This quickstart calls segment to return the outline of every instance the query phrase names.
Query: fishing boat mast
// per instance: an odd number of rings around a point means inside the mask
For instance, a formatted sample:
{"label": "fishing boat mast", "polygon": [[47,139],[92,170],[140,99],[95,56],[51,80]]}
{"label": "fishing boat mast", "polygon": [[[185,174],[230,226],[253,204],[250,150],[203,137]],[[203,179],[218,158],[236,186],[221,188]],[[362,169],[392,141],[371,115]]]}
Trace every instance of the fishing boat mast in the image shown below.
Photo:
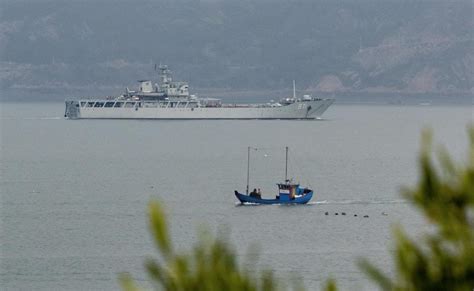
{"label": "fishing boat mast", "polygon": [[248,159],[247,174],[247,178],[246,193],[247,195],[249,192],[249,177],[250,161],[250,145],[248,148]]}
{"label": "fishing boat mast", "polygon": [[288,145],[286,148],[286,155],[285,170],[285,182],[288,182],[287,174],[288,162]]}

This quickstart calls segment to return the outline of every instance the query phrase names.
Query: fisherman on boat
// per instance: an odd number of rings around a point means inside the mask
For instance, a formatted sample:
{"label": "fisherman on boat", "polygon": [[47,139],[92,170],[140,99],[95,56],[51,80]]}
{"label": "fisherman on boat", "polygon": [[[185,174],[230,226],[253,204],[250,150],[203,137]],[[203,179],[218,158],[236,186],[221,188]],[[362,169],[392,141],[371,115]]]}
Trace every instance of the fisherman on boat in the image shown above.
{"label": "fisherman on boat", "polygon": [[251,197],[261,199],[261,197],[262,199],[260,190],[259,188],[257,192],[257,189],[254,188],[252,192],[248,195]]}
{"label": "fisherman on boat", "polygon": [[255,187],[252,192],[250,192],[249,196],[252,197],[256,197],[257,193],[257,189]]}

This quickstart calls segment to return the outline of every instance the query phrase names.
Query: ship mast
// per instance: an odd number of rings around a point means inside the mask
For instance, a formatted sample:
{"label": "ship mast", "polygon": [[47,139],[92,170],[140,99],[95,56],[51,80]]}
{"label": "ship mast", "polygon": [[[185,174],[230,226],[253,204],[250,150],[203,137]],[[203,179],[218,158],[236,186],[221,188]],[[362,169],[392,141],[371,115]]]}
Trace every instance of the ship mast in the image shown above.
{"label": "ship mast", "polygon": [[296,99],[296,91],[295,84],[295,80],[293,80],[293,99]]}
{"label": "ship mast", "polygon": [[171,82],[171,79],[169,75],[170,74],[170,70],[169,70],[167,65],[161,65],[161,63],[159,67],[160,71],[160,80],[162,84],[165,84]]}

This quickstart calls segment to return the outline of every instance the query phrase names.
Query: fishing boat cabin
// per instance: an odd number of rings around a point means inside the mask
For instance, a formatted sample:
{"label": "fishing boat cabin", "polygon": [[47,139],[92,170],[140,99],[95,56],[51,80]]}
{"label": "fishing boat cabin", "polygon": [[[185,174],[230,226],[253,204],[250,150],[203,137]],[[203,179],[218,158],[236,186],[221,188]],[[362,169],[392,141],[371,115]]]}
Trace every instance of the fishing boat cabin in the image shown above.
{"label": "fishing boat cabin", "polygon": [[279,195],[277,198],[281,201],[289,201],[295,199],[296,195],[298,194],[297,191],[299,187],[299,184],[294,184],[287,181],[287,183],[281,183],[277,184],[279,189]]}

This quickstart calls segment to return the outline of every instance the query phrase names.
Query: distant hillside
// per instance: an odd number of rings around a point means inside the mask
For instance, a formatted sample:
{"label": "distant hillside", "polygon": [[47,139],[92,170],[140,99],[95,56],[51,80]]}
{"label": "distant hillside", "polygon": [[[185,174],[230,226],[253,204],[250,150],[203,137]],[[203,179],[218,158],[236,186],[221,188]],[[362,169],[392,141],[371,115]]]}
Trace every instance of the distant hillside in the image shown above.
{"label": "distant hillside", "polygon": [[472,1],[435,1],[403,0],[396,1],[356,0],[337,1],[333,0],[281,1],[275,0],[211,1],[176,0],[136,1],[9,1],[3,2],[0,26],[0,79],[2,89],[28,89],[115,88],[134,85],[134,80],[154,77],[153,65],[160,62],[170,65],[177,78],[189,81],[192,88],[201,89],[207,88],[233,90],[276,90],[291,87],[291,80],[296,79],[299,87],[312,92],[368,92],[407,94],[430,92],[455,96],[461,94],[474,95],[474,26]]}

